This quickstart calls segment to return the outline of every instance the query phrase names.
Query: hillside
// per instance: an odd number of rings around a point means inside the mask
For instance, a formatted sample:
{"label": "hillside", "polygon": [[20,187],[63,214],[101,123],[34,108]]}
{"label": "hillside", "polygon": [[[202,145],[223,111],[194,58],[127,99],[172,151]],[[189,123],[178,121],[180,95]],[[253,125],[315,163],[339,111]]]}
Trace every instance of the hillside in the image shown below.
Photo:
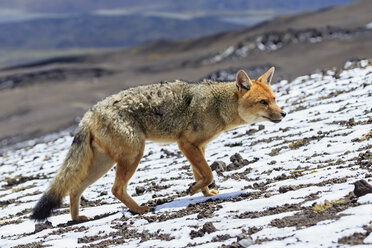
{"label": "hillside", "polygon": [[148,142],[141,163],[128,188],[136,201],[152,206],[153,212],[141,216],[131,214],[110,192],[114,177],[114,169],[84,192],[82,200],[82,213],[90,218],[86,223],[69,223],[67,199],[61,208],[46,223],[34,224],[28,217],[32,208],[55,174],[65,155],[72,140],[69,130],[51,134],[35,140],[30,140],[11,148],[2,151],[0,159],[0,198],[1,214],[0,233],[3,247],[32,247],[47,246],[70,247],[105,247],[109,246],[144,247],[348,247],[354,245],[369,248],[372,244],[372,193],[358,197],[353,193],[355,181],[363,179],[372,184],[371,132],[372,128],[371,100],[372,84],[372,61],[365,60],[346,63],[344,68],[299,77],[292,81],[283,80],[272,86],[279,103],[289,114],[280,124],[265,123],[241,127],[222,134],[207,147],[206,157],[214,172],[215,183],[220,192],[217,196],[206,198],[198,194],[190,198],[185,192],[193,180],[190,166],[174,144],[162,145]]}

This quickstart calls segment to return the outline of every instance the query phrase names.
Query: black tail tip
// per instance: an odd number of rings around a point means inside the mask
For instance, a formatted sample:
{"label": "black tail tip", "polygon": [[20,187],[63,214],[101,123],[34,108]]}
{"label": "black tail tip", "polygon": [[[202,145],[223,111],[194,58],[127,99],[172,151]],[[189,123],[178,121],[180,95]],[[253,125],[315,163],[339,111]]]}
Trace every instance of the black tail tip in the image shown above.
{"label": "black tail tip", "polygon": [[55,200],[50,197],[46,194],[43,194],[43,195],[36,205],[30,217],[32,219],[36,221],[42,221],[46,219],[51,215],[52,211],[60,206],[61,202],[61,200]]}

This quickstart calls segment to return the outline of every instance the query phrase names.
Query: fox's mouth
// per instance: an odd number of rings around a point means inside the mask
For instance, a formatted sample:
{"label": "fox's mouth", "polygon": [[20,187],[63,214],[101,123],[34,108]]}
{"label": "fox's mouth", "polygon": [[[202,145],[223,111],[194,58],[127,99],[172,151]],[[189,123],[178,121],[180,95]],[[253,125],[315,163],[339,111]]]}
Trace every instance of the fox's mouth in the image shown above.
{"label": "fox's mouth", "polygon": [[277,123],[281,122],[281,120],[271,120],[272,122]]}
{"label": "fox's mouth", "polygon": [[281,122],[281,118],[280,120],[274,120],[270,118],[265,116],[260,116],[274,123],[278,123]]}

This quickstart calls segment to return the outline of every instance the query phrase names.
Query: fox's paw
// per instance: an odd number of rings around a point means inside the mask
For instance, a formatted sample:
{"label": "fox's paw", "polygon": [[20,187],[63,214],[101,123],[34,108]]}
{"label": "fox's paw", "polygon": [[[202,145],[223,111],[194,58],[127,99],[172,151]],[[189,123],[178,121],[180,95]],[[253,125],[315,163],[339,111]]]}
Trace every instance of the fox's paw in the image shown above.
{"label": "fox's paw", "polygon": [[134,209],[130,209],[130,211],[131,211],[138,214],[143,214],[150,211],[150,207],[149,207],[145,205],[141,206],[139,206]]}
{"label": "fox's paw", "polygon": [[219,193],[218,190],[216,190],[212,189],[214,190],[203,191],[203,195],[207,197],[208,196],[213,196]]}
{"label": "fox's paw", "polygon": [[193,188],[193,186],[197,183],[195,182],[187,189],[186,193],[192,195],[196,193],[192,188]]}
{"label": "fox's paw", "polygon": [[73,225],[88,221],[89,220],[88,217],[87,217],[83,215],[79,216],[78,216],[74,218],[70,221],[67,222],[68,225]]}
{"label": "fox's paw", "polygon": [[74,218],[74,221],[79,221],[77,222],[83,221],[87,221],[88,219],[88,217],[83,215],[78,216],[75,220]]}

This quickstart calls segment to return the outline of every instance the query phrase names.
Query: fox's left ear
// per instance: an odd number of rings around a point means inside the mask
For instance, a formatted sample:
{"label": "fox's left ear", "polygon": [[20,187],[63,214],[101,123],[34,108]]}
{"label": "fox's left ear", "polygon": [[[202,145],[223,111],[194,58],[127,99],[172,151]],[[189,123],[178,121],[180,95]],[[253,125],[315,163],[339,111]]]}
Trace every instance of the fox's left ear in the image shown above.
{"label": "fox's left ear", "polygon": [[236,84],[239,91],[247,91],[251,88],[252,82],[250,78],[248,76],[243,70],[239,70],[236,76]]}
{"label": "fox's left ear", "polygon": [[258,78],[258,81],[262,81],[270,85],[275,71],[275,67],[271,67],[270,69]]}

